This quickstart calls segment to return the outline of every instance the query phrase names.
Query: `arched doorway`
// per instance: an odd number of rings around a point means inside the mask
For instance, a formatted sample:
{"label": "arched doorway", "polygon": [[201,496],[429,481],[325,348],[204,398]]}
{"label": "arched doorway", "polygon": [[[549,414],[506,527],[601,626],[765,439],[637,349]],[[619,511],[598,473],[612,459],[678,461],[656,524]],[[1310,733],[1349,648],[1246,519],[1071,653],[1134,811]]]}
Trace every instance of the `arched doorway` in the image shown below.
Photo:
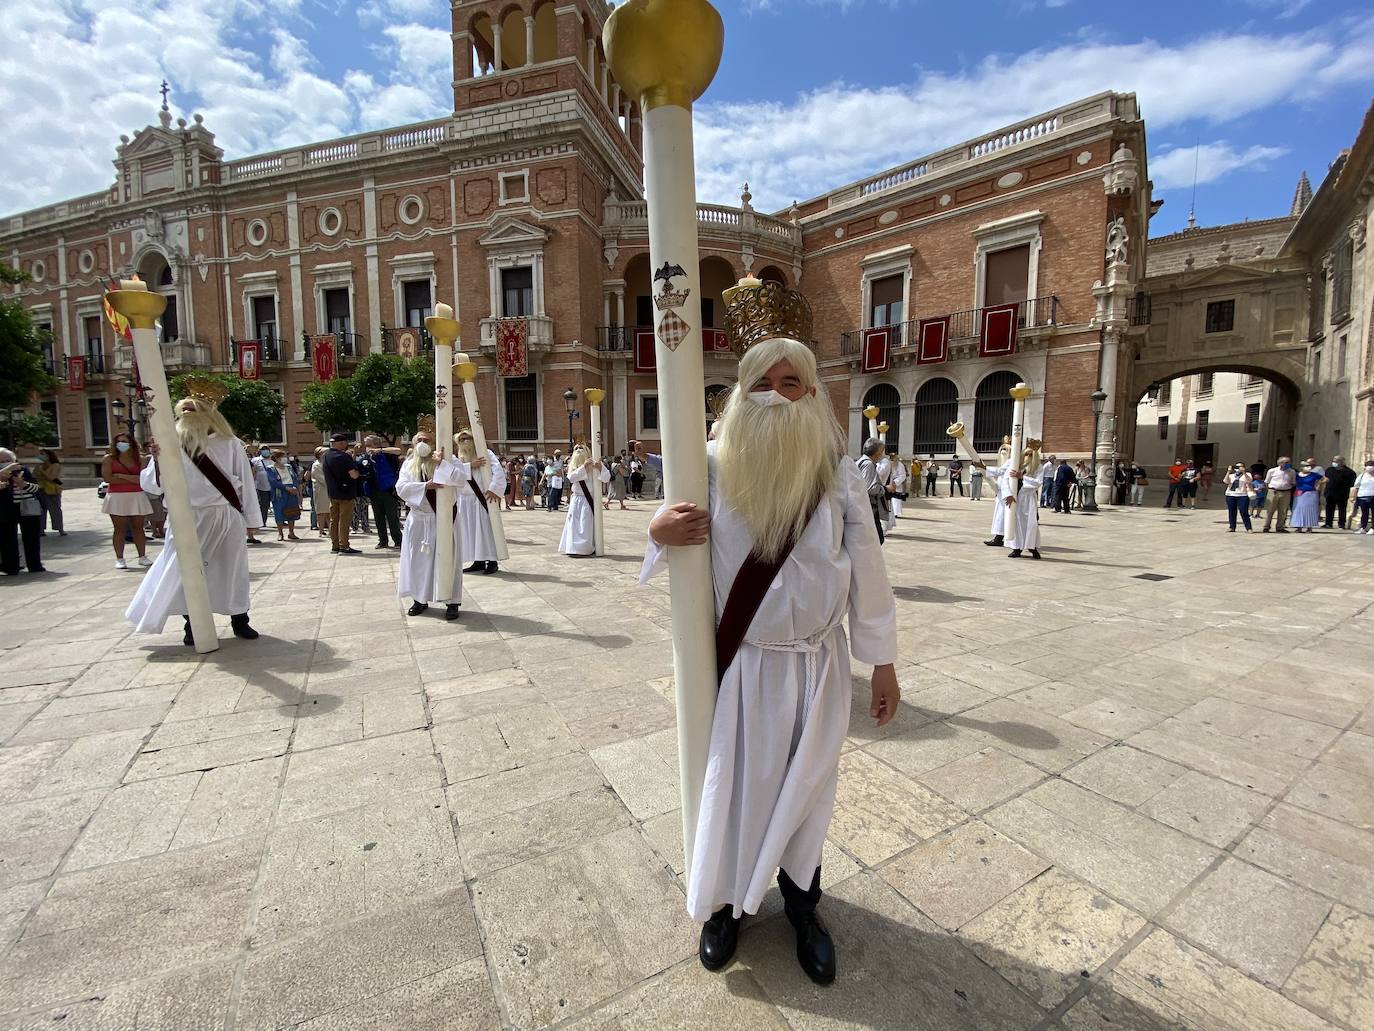
{"label": "arched doorway", "polygon": [[164,255],[157,251],[151,251],[140,260],[138,267],[139,275],[147,285],[149,290],[167,297],[167,306],[160,319],[161,331],[159,339],[162,344],[179,340],[178,293],[174,273]]}
{"label": "arched doorway", "polygon": [[914,415],[915,423],[914,453],[933,455],[951,451],[955,444],[945,431],[958,417],[958,387],[949,379],[940,377],[929,380],[920,387],[916,394]]}
{"label": "arched doorway", "polygon": [[787,282],[785,275],[776,265],[767,265],[758,273],[758,277],[762,282],[774,281],[786,286]]}
{"label": "arched doorway", "polygon": [[1004,437],[1011,434],[1014,402],[1008,391],[1022,380],[1016,372],[1000,371],[989,375],[980,382],[975,393],[975,403],[973,437],[973,449],[979,453],[996,452],[1001,445]]}
{"label": "arched doorway", "polygon": [[[879,409],[878,423],[886,422],[888,426],[886,437],[889,451],[896,452],[900,436],[900,396],[896,387],[886,383],[879,383],[871,387],[865,394],[863,400],[863,408],[876,405]],[[865,439],[868,435],[868,429],[865,422],[863,434]]]}

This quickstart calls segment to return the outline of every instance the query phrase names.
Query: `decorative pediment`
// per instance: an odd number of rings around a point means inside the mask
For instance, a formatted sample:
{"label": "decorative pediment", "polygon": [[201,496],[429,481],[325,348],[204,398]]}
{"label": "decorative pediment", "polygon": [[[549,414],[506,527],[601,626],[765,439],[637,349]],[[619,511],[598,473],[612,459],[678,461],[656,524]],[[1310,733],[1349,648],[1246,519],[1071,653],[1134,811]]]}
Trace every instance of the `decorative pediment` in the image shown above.
{"label": "decorative pediment", "polygon": [[[1230,263],[1198,269],[1191,269],[1161,277],[1151,277],[1155,281],[1172,288],[1192,288],[1212,286],[1242,286],[1260,283],[1273,277],[1274,272],[1269,269]],[[1153,289],[1148,284],[1143,289]]]}
{"label": "decorative pediment", "polygon": [[515,217],[499,218],[490,230],[477,241],[482,247],[495,250],[532,247],[541,250],[548,238],[548,232],[544,228],[523,219]]}
{"label": "decorative pediment", "polygon": [[117,152],[121,158],[141,157],[158,152],[177,149],[180,145],[177,133],[157,126],[149,126],[136,132],[132,140],[119,146]]}

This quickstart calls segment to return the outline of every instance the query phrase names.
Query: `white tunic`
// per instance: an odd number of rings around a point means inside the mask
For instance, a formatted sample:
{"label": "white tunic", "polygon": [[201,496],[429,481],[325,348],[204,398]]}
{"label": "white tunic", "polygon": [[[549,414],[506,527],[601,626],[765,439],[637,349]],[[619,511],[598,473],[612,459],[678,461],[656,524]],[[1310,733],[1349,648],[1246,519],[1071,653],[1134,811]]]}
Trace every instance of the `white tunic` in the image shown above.
{"label": "white tunic", "polygon": [[[481,503],[469,480],[465,480],[457,484],[457,520],[461,528],[463,562],[494,561],[498,559],[489,510]],[[486,453],[488,466],[491,473],[490,491],[500,497],[504,494],[507,480],[504,467],[495,454],[488,449]],[[471,479],[477,482],[480,490],[480,479],[475,474]]]}
{"label": "white tunic", "polygon": [[[704,921],[721,906],[732,905],[735,914],[756,912],[779,866],[798,884],[811,884],[834,805],[839,758],[849,724],[852,684],[848,654],[873,665],[895,662],[897,650],[894,603],[863,479],[852,459],[842,458],[833,489],[821,503],[766,596],[720,686],[715,708],[708,763],[689,886],[688,909],[694,919]],[[736,513],[722,502],[717,490],[713,444],[709,444],[711,541],[716,619],[720,618],[736,574],[752,547],[749,533]],[[667,567],[667,549],[650,540],[640,578],[642,582]],[[850,641],[841,625],[848,618]]]}
{"label": "white tunic", "polygon": [[[409,511],[402,536],[397,595],[424,604],[439,601],[456,604],[462,601],[462,541],[459,520],[455,518],[453,528],[453,556],[454,572],[451,598],[435,599],[435,565],[437,534],[437,517],[427,498],[424,480],[417,480],[403,467],[396,485],[397,495],[408,504]],[[439,464],[433,474],[434,481],[466,490],[466,481],[470,474],[470,466],[449,457]]]}
{"label": "white tunic", "polygon": [[[568,475],[573,484],[570,503],[559,545],[559,552],[570,555],[590,555],[594,553],[594,511],[584,496],[582,485],[587,483],[590,466],[590,461]],[[600,483],[610,482],[610,473],[603,461],[598,477]],[[595,503],[600,493],[600,486],[593,490],[588,484],[587,489]]]}
{"label": "white tunic", "polygon": [[[235,615],[249,611],[250,587],[245,530],[261,528],[262,524],[252,467],[238,438],[210,437],[206,453],[234,487],[243,511],[239,513],[180,449],[213,611],[220,614]],[[141,633],[162,633],[169,618],[186,614],[187,609],[170,523],[164,547],[143,579],[125,615]],[[141,486],[147,493],[161,495],[164,491],[157,479],[154,460],[149,461],[140,474]]]}
{"label": "white tunic", "polygon": [[[1019,493],[1016,493],[1016,480],[1009,475],[1010,466],[1002,466],[995,469],[989,469],[988,474],[997,484],[996,508],[999,512],[994,517],[994,533],[1004,532],[1004,546],[1010,549],[1039,549],[1039,529],[1038,514],[1041,477],[1026,475],[1021,478]],[[1013,510],[1006,503],[1006,498],[1016,496],[1016,504]],[[998,529],[998,514],[1002,518],[1005,531]]]}
{"label": "white tunic", "polygon": [[993,507],[991,533],[994,537],[1004,535],[1007,507],[1002,499],[1001,490],[1001,479],[1010,466],[1005,463],[996,467],[988,467],[984,475],[993,483],[997,491],[996,502]]}

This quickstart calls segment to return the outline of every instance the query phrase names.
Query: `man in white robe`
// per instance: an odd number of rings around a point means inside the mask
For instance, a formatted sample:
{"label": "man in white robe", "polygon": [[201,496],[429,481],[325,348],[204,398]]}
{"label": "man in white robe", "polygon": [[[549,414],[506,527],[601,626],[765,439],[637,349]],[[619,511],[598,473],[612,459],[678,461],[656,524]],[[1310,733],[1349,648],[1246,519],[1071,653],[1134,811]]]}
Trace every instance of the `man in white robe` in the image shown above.
{"label": "man in white robe", "polygon": [[[431,432],[416,433],[411,451],[401,469],[396,487],[398,496],[407,503],[409,511],[402,536],[397,597],[413,599],[407,615],[416,616],[426,611],[430,602],[445,602],[445,620],[459,619],[462,594],[462,538],[459,520],[455,518],[453,528],[453,571],[452,588],[447,598],[437,598],[435,569],[437,553],[438,526],[435,506],[437,489],[444,486],[464,487],[472,472],[472,465],[444,457],[442,450],[435,454]],[[478,459],[473,463],[479,467],[486,459]]]}
{"label": "man in white robe", "polygon": [[[486,465],[491,471],[491,482],[484,492],[476,472],[466,481],[458,485],[457,519],[461,527],[462,559],[471,563],[464,571],[470,573],[495,574],[499,568],[489,505],[496,505],[499,512],[507,481],[504,465],[491,450],[486,450]],[[459,462],[472,464],[477,458],[475,439],[471,431],[463,430],[455,435],[455,456]]]}
{"label": "man in white robe", "polygon": [[[667,548],[710,541],[716,617],[719,622],[742,567],[770,582],[733,658],[717,655],[725,666],[714,711],[708,764],[689,878],[688,910],[703,926],[698,954],[706,969],[720,970],[732,959],[743,914],[756,914],[776,870],[787,914],[796,934],[798,964],[818,984],[835,977],[834,945],[817,915],[821,850],[833,810],[839,758],[848,729],[852,694],[849,654],[873,666],[871,713],[881,727],[895,714],[900,694],[893,666],[897,652],[895,611],[866,486],[853,460],[844,456],[845,441],[826,397],[817,395],[817,369],[811,349],[794,339],[772,336],[752,345],[742,360],[739,379],[708,448],[709,512],[687,502],[663,507],[652,521],[641,583],[667,567]],[[757,560],[775,563],[760,575]]]}
{"label": "man in white robe", "polygon": [[[590,450],[584,445],[577,445],[568,462],[568,478],[572,484],[570,503],[559,545],[559,552],[573,556],[589,556],[595,553],[594,526],[596,497],[600,494],[600,483],[610,482],[610,472],[603,462],[591,461]],[[591,484],[597,481],[594,489]]]}
{"label": "man in white robe", "polygon": [[[263,526],[255,486],[254,472],[244,447],[212,400],[189,396],[176,404],[178,441],[176,451],[183,463],[213,612],[230,616],[234,636],[250,640],[260,636],[249,624],[250,583],[245,534]],[[162,633],[169,617],[183,614],[185,645],[194,644],[175,547],[169,528],[166,545],[142,581],[125,615],[141,633]],[[164,494],[157,463],[169,460],[158,443],[149,443],[150,459],[140,474],[142,490],[154,495]],[[209,476],[194,460],[203,455],[213,467]]]}
{"label": "man in white robe", "polygon": [[[1019,558],[1024,550],[1028,550],[1033,559],[1040,560],[1038,503],[1042,481],[1039,470],[1041,464],[1037,443],[1033,441],[1019,464],[1000,466],[987,472],[997,486],[994,522],[994,536],[1001,530],[1006,539],[997,541],[1008,549],[1008,558]],[[1004,521],[1002,528],[996,526],[999,513]]]}
{"label": "man in white robe", "polygon": [[906,464],[898,457],[893,459],[891,469],[890,485],[892,489],[890,496],[891,514],[891,523],[889,531],[896,520],[902,517],[909,474]]}

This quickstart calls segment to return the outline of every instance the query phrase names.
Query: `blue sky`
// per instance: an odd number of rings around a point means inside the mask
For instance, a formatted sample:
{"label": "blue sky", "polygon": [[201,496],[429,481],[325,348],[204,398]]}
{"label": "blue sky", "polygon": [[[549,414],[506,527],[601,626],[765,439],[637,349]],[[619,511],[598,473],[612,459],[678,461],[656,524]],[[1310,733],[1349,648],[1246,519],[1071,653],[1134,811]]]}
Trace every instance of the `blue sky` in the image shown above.
{"label": "blue sky", "polygon": [[[1197,219],[1205,225],[1284,214],[1301,169],[1317,184],[1336,152],[1349,145],[1374,92],[1374,14],[1367,3],[1242,0],[1113,5],[1077,0],[975,0],[961,4],[924,0],[765,0],[749,4],[719,3],[728,31],[723,69],[697,110],[699,199],[733,203],[747,178],[758,208],[771,210],[1101,89],[1135,90],[1145,115],[1156,195],[1167,202],[1152,227],[1155,236],[1185,225],[1198,147]],[[0,212],[18,210],[106,187],[117,138],[155,120],[160,79],[170,79],[174,114],[200,113],[231,157],[442,115],[451,107],[448,3],[433,0],[147,0],[141,24],[105,0],[47,0],[0,5],[0,104],[7,113],[7,151],[0,181]]]}

